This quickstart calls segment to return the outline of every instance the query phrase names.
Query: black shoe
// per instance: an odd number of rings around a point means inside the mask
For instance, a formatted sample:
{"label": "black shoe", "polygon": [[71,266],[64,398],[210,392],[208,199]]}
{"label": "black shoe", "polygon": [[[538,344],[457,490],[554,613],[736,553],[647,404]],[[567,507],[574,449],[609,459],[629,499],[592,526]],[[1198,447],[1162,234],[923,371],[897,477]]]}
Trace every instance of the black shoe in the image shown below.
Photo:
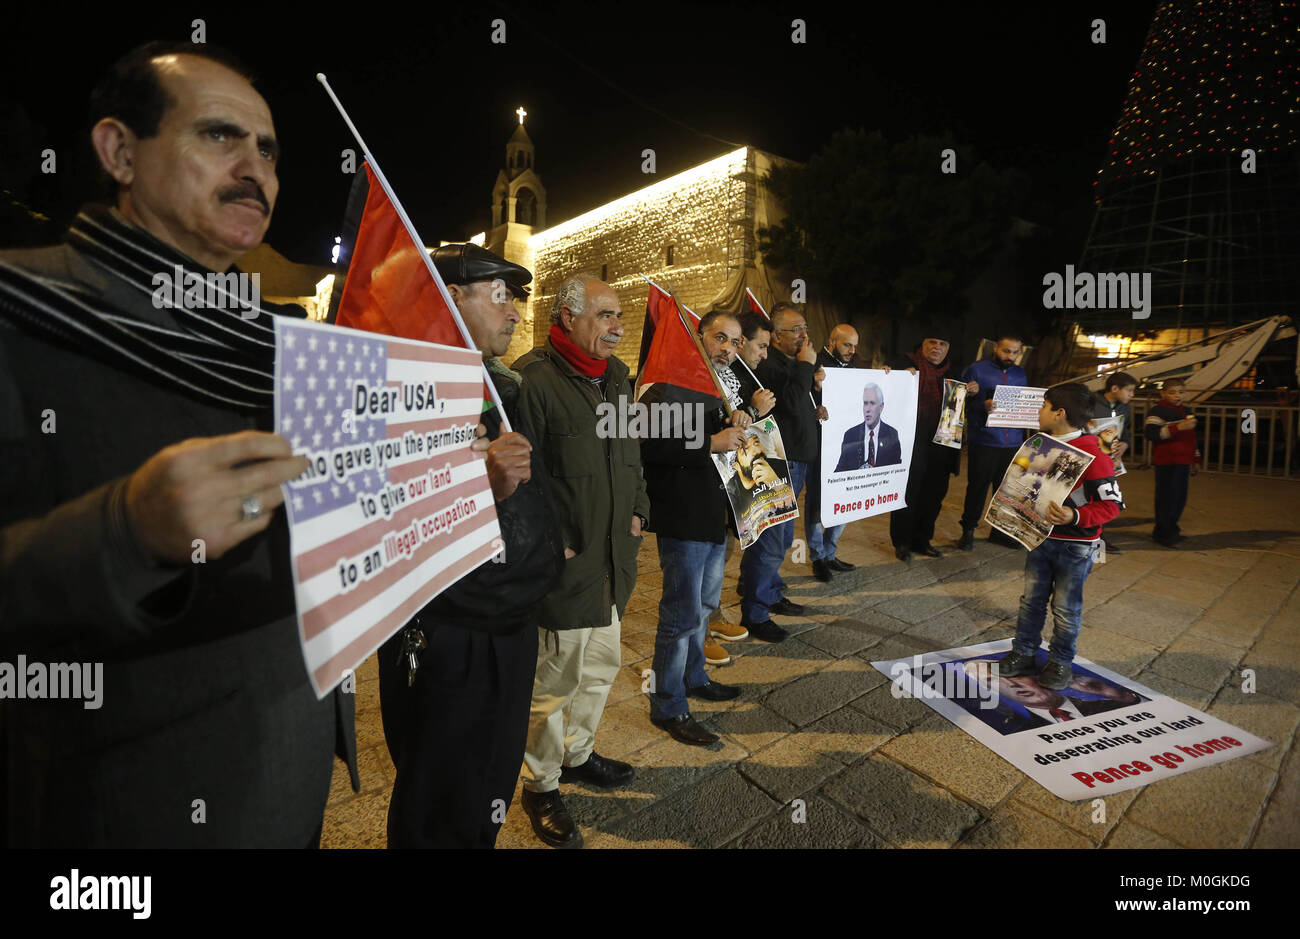
{"label": "black shoe", "polygon": [[964,551],[972,551],[974,542],[974,529],[963,529],[962,535],[956,544],[957,548]]}
{"label": "black shoe", "polygon": [[1039,669],[1034,655],[1026,655],[1012,649],[998,664],[998,677],[1020,677],[1038,673]]}
{"label": "black shoe", "polygon": [[674,718],[661,720],[652,718],[652,722],[655,726],[667,731],[673,738],[688,745],[705,746],[711,745],[720,740],[718,736],[708,731],[688,713]]}
{"label": "black shoe", "polygon": [[570,783],[579,782],[605,788],[615,787],[628,782],[635,777],[635,770],[630,764],[602,757],[593,751],[585,762],[576,767],[562,767],[560,783]]}
{"label": "black shoe", "polygon": [[784,641],[789,635],[787,630],[768,620],[761,623],[754,624],[748,623],[742,623],[752,637],[768,642],[777,643]]}
{"label": "black shoe", "polygon": [[812,567],[813,573],[816,579],[824,583],[829,583],[833,575],[832,570],[827,561],[819,559],[812,562]]}
{"label": "black shoe", "polygon": [[856,565],[837,558],[831,558],[826,562],[833,571],[840,572],[850,571],[856,569]]}
{"label": "black shoe", "polygon": [[769,608],[770,612],[781,615],[796,616],[801,616],[805,615],[805,608],[801,605],[794,603],[786,598],[782,597],[778,602]]}
{"label": "black shoe", "polygon": [[912,560],[912,553],[907,547],[896,547],[895,554],[900,561],[909,562]]}
{"label": "black shoe", "polygon": [[536,794],[526,788],[521,791],[521,805],[530,819],[534,831],[540,840],[554,848],[580,848],[584,842],[581,833],[565,808],[558,790]]}
{"label": "black shoe", "polygon": [[1045,689],[1060,690],[1068,686],[1073,676],[1071,665],[1067,663],[1060,663],[1049,659],[1047,664],[1038,677],[1038,684]]}
{"label": "black shoe", "polygon": [[927,557],[934,558],[942,558],[943,556],[942,552],[932,545],[926,545],[925,547],[913,549],[915,554],[920,554]]}
{"label": "black shoe", "polygon": [[731,700],[741,695],[741,688],[714,681],[711,681],[707,684],[687,689],[687,695],[693,697],[715,702]]}
{"label": "black shoe", "polygon": [[1155,541],[1159,544],[1167,548],[1176,548],[1177,538],[1175,537],[1154,537],[1153,535]]}

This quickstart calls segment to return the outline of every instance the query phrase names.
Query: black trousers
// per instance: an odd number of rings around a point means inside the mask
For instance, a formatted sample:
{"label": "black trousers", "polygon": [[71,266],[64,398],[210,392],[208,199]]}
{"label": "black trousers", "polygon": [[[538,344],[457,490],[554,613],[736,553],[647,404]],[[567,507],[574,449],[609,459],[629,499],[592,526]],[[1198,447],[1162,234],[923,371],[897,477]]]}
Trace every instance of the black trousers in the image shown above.
{"label": "black trousers", "polygon": [[976,528],[982,520],[987,506],[990,486],[997,488],[1019,447],[996,447],[971,444],[968,457],[968,478],[963,511],[960,523],[963,530]]}
{"label": "black trousers", "polygon": [[1168,540],[1179,536],[1180,528],[1178,523],[1187,502],[1191,465],[1155,465],[1155,527],[1152,536],[1157,540]]}
{"label": "black trousers", "polygon": [[949,486],[951,469],[957,453],[951,448],[931,442],[914,447],[905,497],[908,506],[890,513],[890,535],[893,546],[921,550],[930,546],[934,533],[936,521]]}
{"label": "black trousers", "polygon": [[448,625],[424,626],[428,646],[421,655],[414,685],[409,688],[405,658],[399,663],[401,632],[379,649],[381,711],[385,736],[397,773],[387,820],[388,848],[492,848],[519,778],[525,748],[537,656],[537,628],[534,624],[510,635],[493,635]]}

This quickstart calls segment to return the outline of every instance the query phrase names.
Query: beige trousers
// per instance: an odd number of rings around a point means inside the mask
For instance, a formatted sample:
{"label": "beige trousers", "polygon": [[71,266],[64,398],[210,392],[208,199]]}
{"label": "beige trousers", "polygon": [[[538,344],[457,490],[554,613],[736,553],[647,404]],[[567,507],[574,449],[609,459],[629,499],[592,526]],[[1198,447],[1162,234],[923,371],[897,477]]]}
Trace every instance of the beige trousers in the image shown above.
{"label": "beige trousers", "polygon": [[524,787],[536,793],[557,790],[562,766],[579,766],[586,761],[594,748],[595,735],[609,693],[621,663],[620,622],[616,608],[611,608],[611,623],[608,627],[551,631],[539,629],[539,645],[528,736],[522,773]]}

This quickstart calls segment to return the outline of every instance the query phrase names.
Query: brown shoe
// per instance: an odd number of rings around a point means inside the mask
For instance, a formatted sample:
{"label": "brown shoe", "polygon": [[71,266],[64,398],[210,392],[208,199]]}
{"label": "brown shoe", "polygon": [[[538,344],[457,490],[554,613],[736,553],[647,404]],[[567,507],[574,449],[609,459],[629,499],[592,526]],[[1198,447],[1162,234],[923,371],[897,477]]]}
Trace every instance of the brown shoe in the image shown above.
{"label": "brown shoe", "polygon": [[710,622],[708,626],[709,635],[723,641],[740,641],[748,638],[749,632],[743,625],[730,623],[723,620],[715,622]]}
{"label": "brown shoe", "polygon": [[710,637],[706,637],[704,645],[704,652],[707,665],[720,666],[730,664],[732,658],[722,646]]}

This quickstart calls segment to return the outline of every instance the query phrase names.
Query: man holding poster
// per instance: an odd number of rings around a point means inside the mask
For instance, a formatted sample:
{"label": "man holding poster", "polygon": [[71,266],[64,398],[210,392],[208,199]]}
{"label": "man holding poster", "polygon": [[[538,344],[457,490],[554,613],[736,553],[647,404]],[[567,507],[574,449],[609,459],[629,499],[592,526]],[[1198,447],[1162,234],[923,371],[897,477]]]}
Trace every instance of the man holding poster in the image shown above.
{"label": "man holding poster", "polygon": [[[962,372],[960,379],[967,383],[966,433],[969,444],[967,483],[963,513],[960,520],[962,531],[957,547],[968,552],[974,548],[974,532],[982,517],[990,487],[996,488],[1025,436],[1024,430],[1017,428],[995,428],[988,426],[988,418],[994,407],[994,391],[998,385],[1027,386],[1027,378],[1023,369],[1015,363],[1022,350],[1020,338],[1010,335],[1004,335],[998,339],[990,356],[970,365]],[[996,531],[990,533],[990,541],[1014,547],[1015,542]]]}

